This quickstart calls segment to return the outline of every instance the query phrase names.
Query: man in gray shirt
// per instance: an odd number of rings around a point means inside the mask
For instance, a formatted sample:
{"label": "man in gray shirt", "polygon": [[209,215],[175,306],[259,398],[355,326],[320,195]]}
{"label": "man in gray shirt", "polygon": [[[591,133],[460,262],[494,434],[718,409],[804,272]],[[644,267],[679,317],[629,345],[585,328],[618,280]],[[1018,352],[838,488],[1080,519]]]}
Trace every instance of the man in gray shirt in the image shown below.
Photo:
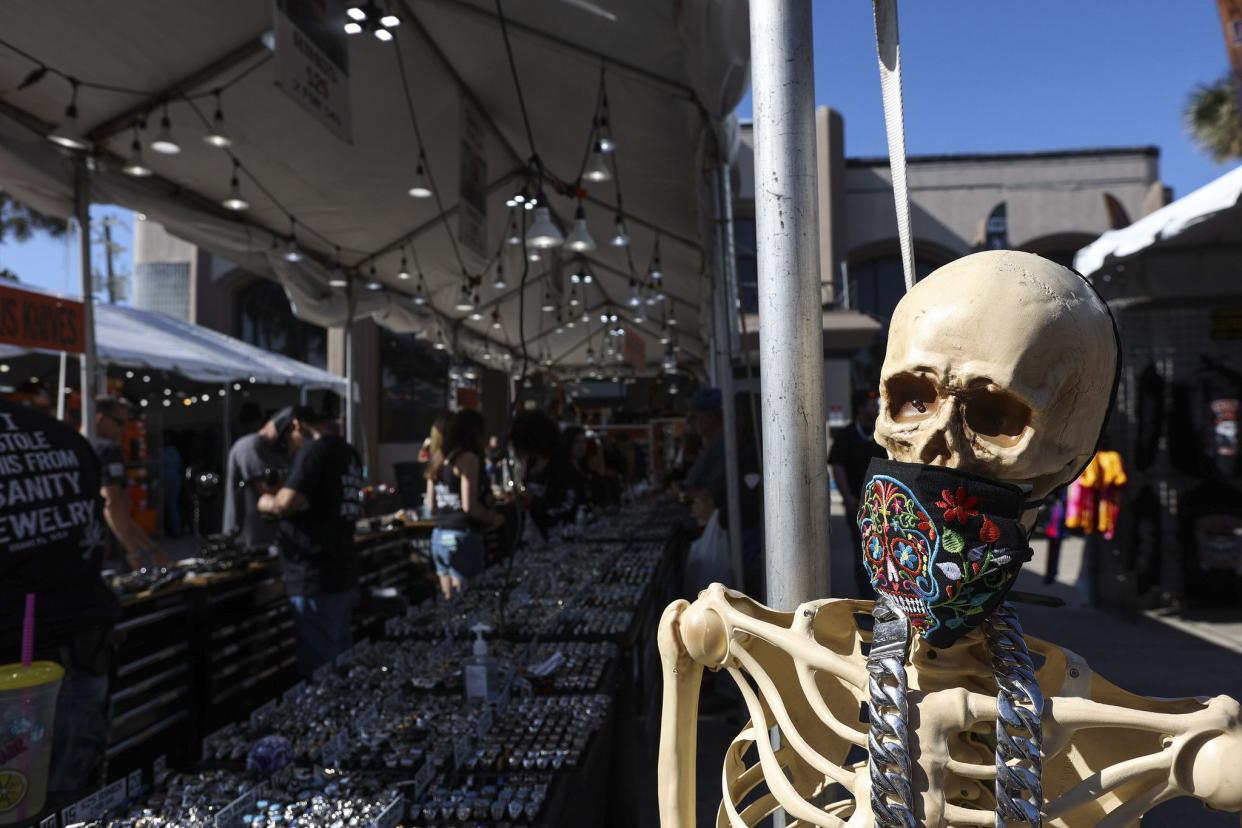
{"label": "man in gray shirt", "polygon": [[277,491],[289,464],[289,457],[282,449],[281,442],[293,421],[293,408],[287,407],[277,412],[256,432],[239,438],[230,449],[227,462],[225,488],[226,492],[222,529],[225,534],[238,534],[238,544],[245,549],[265,549],[275,544],[279,528],[276,522],[263,519],[257,508],[259,496]]}

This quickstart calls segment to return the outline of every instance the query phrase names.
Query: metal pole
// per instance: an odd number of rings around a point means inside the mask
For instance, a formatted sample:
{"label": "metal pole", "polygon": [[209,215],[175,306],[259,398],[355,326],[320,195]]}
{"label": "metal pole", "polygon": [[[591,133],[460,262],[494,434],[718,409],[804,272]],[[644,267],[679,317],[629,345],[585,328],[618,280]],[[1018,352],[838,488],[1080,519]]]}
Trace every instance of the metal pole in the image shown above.
{"label": "metal pole", "polygon": [[733,568],[734,588],[741,590],[745,589],[740,510],[740,471],[736,419],[736,404],[730,330],[728,270],[728,240],[725,235],[727,210],[723,205],[724,193],[727,186],[721,179],[728,174],[728,168],[720,164],[714,173],[712,183],[716,229],[715,259],[713,295],[714,320],[712,341],[715,353],[716,381],[721,392],[726,468],[726,513],[728,521],[727,535]]}
{"label": "metal pole", "polygon": [[58,385],[57,388],[57,419],[63,422],[65,417],[66,395],[67,367],[67,352],[61,351],[59,355]]}
{"label": "metal pole", "polygon": [[81,431],[89,440],[95,436],[95,404],[97,359],[94,322],[91,259],[89,179],[85,164],[80,162],[75,169],[75,211],[78,224],[80,251],[80,277],[83,303],[84,349],[80,362],[81,370]]}
{"label": "metal pole", "polygon": [[829,595],[828,550],[828,493],[823,384],[822,317],[819,278],[817,179],[814,110],[811,0],[767,0],[750,6],[754,131],[762,394],[767,604],[786,611],[805,601]]}
{"label": "metal pole", "polygon": [[346,390],[345,399],[345,432],[347,441],[352,445],[357,445],[355,429],[354,394],[353,334],[355,299],[353,281],[351,277],[347,289],[347,317],[343,330]]}

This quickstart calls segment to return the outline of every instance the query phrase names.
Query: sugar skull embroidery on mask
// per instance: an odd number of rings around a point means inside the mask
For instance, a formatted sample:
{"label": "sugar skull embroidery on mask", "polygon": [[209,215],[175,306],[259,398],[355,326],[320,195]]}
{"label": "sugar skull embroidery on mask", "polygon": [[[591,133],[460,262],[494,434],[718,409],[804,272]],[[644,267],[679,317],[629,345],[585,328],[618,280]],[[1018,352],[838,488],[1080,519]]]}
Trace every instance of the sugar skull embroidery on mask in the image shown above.
{"label": "sugar skull embroidery on mask", "polygon": [[906,615],[913,629],[936,646],[948,646],[980,624],[1002,600],[1031,554],[1019,521],[1023,500],[1019,488],[945,468],[876,460],[870,466],[857,517],[862,536],[863,563],[872,584],[881,598]]}

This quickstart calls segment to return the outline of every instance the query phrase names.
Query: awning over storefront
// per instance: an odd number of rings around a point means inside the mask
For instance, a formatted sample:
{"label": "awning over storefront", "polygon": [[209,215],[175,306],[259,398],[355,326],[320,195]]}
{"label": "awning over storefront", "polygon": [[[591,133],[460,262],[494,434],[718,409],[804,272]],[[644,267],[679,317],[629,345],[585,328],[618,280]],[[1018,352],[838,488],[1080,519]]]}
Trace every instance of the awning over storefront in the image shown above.
{"label": "awning over storefront", "polygon": [[[344,379],[328,372],[205,328],[163,314],[112,305],[98,305],[94,311],[98,358],[101,364],[124,368],[167,371],[197,382],[210,383],[245,382],[341,390]],[[19,357],[36,351],[0,344],[0,360]]]}
{"label": "awning over storefront", "polygon": [[1187,299],[1242,294],[1242,169],[1241,165],[1212,182],[1121,229],[1107,232],[1075,255],[1075,268],[1093,281],[1109,301],[1130,297]]}
{"label": "awning over storefront", "polygon": [[[855,351],[868,345],[883,328],[882,323],[871,315],[855,310],[825,310],[822,315],[823,323],[824,354]],[[758,314],[746,314],[745,319],[747,333],[742,339],[743,350],[755,352],[758,348],[759,322]]]}
{"label": "awning over storefront", "polygon": [[[364,32],[348,39],[350,140],[343,140],[280,89],[279,60],[269,48],[275,3],[238,0],[194,4],[138,0],[120,5],[44,0],[6,2],[0,58],[0,186],[40,210],[69,216],[73,201],[73,162],[45,138],[66,116],[71,76],[80,80],[76,103],[79,123],[100,151],[92,162],[91,199],[142,211],[175,234],[283,284],[299,316],[322,325],[341,325],[349,312],[344,290],[330,285],[338,259],[354,276],[355,318],[371,317],[388,328],[458,341],[464,351],[518,351],[520,312],[532,356],[546,343],[560,365],[583,365],[589,348],[601,351],[602,325],[587,339],[580,326],[558,335],[555,315],[541,310],[547,284],[568,282],[573,256],[547,256],[527,272],[524,308],[519,301],[523,262],[517,248],[503,246],[512,218],[505,202],[520,188],[535,154],[549,174],[542,189],[562,231],[572,230],[577,200],[553,184],[579,181],[603,81],[617,166],[611,181],[582,181],[586,219],[598,247],[585,255],[594,280],[579,290],[586,309],[613,308],[632,321],[631,280],[644,281],[658,240],[667,301],[651,308],[640,330],[653,364],[660,359],[659,328],[665,314],[676,314],[685,355],[700,360],[710,317],[706,268],[711,216],[703,216],[704,168],[714,152],[729,152],[729,119],[748,82],[748,5],[742,0],[599,0],[597,12],[557,0],[506,3],[509,36],[530,122],[527,132],[494,3],[478,0],[397,0],[383,5],[402,19],[387,44]],[[458,310],[464,272],[479,279],[480,318]],[[235,171],[230,153],[240,163],[237,181],[250,209],[241,214],[221,208]],[[136,138],[154,175],[137,179],[121,172]],[[203,141],[218,105],[232,144],[228,152]],[[181,152],[165,156],[151,150],[165,113]],[[434,196],[411,198],[421,154]],[[307,257],[293,264],[281,256],[292,232]],[[627,248],[609,245],[618,214],[632,242]],[[504,251],[507,287],[494,290],[496,253]],[[19,89],[41,62],[56,70]],[[472,223],[463,231],[464,192],[474,201]],[[413,301],[422,271],[426,305]],[[479,180],[463,188],[463,169]]]}

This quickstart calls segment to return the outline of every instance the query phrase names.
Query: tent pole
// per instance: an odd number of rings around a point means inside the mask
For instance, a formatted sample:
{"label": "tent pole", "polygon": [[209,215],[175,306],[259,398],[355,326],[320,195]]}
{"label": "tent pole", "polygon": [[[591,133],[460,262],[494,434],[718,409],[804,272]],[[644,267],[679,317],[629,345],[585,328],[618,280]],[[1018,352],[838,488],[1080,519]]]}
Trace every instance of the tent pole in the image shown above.
{"label": "tent pole", "polygon": [[727,211],[724,205],[724,184],[721,178],[728,174],[728,167],[719,163],[712,175],[712,185],[716,234],[713,297],[714,320],[712,341],[714,346],[716,382],[721,391],[726,471],[726,512],[728,523],[727,535],[730,551],[735,589],[742,590],[746,589],[742,549],[740,503],[740,470],[736,421],[736,403],[728,310],[729,296],[726,258],[729,244],[725,236]]}
{"label": "tent pole", "polygon": [[57,419],[63,422],[65,417],[66,395],[65,391],[67,378],[67,352],[61,351],[59,355],[58,385],[57,388]]}
{"label": "tent pole", "polygon": [[223,401],[223,417],[222,421],[223,449],[223,457],[222,470],[227,471],[228,465],[227,458],[232,445],[231,420],[231,390],[230,385],[227,381],[222,387],[224,392]]}
{"label": "tent pole", "polygon": [[819,276],[817,181],[814,107],[811,0],[771,0],[751,5],[750,21],[755,144],[756,205],[762,393],[767,604],[787,611],[806,601],[829,595],[828,546],[828,493],[823,382],[822,317]]}
{"label": "tent pole", "polygon": [[347,316],[343,330],[346,390],[345,397],[345,428],[346,438],[350,445],[357,447],[357,437],[355,433],[354,387],[353,335],[355,300],[353,281],[351,278],[347,287]]}
{"label": "tent pole", "polygon": [[75,198],[75,212],[79,230],[80,261],[79,265],[83,306],[84,348],[80,362],[81,368],[81,431],[89,439],[95,436],[95,405],[97,361],[95,336],[91,260],[89,176],[84,162],[79,162],[75,168],[74,186]]}

